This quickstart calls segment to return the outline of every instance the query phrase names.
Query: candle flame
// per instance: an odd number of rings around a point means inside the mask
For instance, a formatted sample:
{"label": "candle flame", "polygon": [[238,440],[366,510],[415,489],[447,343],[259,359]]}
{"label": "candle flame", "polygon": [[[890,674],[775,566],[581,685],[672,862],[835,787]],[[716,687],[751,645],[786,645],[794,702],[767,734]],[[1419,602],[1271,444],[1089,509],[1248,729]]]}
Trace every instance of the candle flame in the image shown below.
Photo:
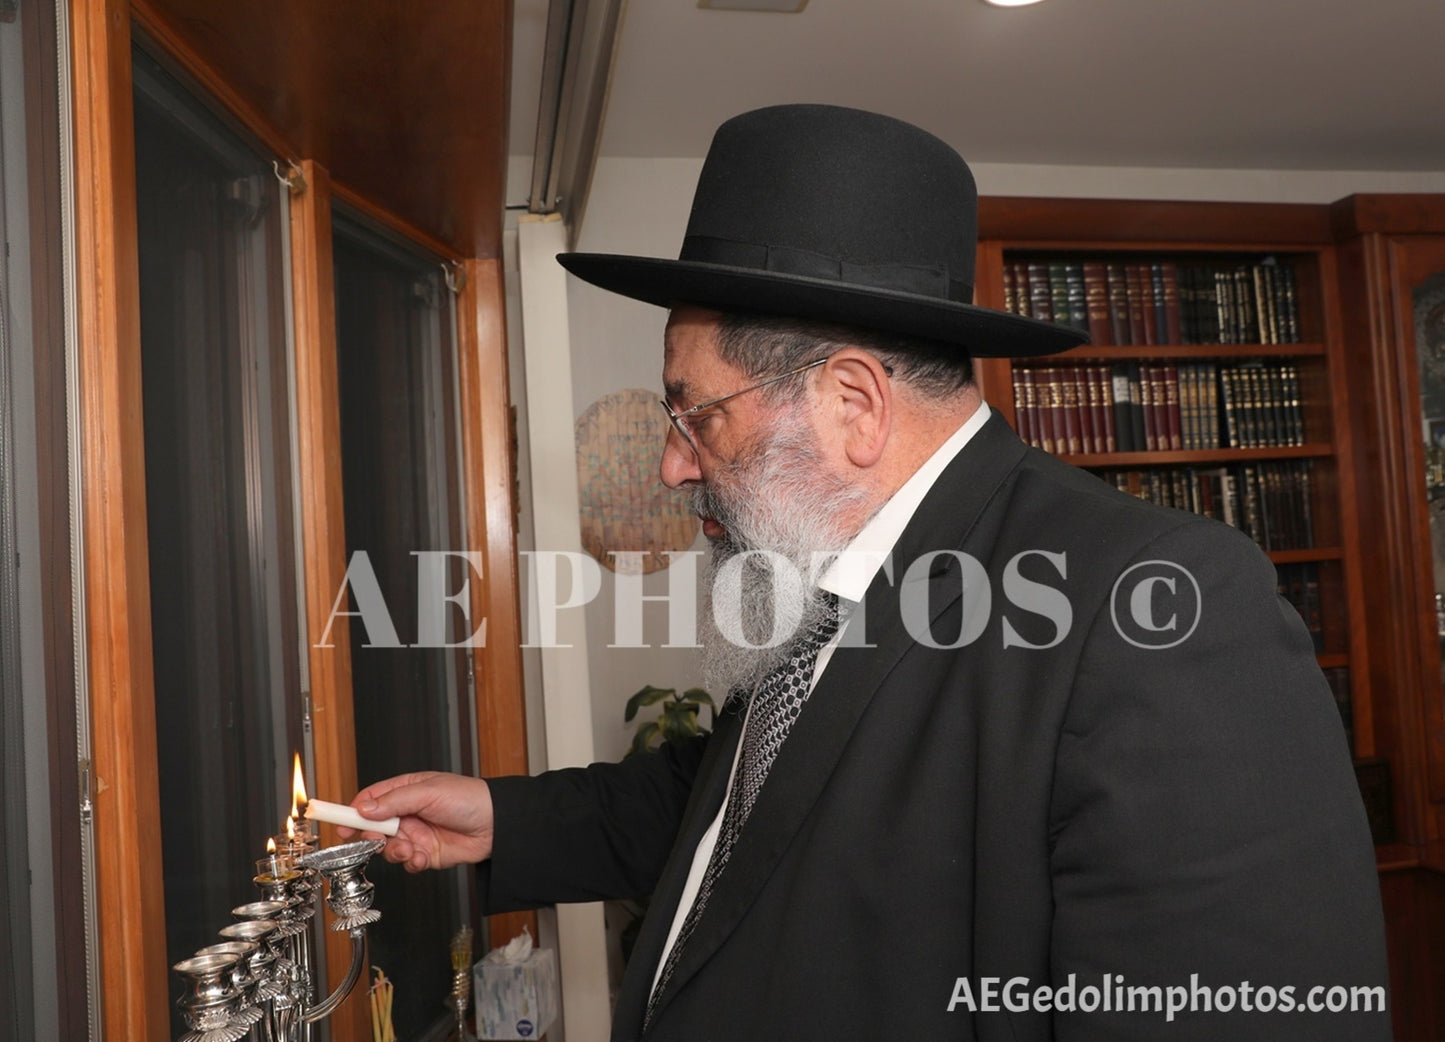
{"label": "candle flame", "polygon": [[272,854],[276,853],[276,847],[274,838],[269,838],[267,842],[267,847],[266,849],[268,854]]}
{"label": "candle flame", "polygon": [[293,766],[293,799],[291,807],[291,819],[299,818],[308,799],[304,781],[299,753],[294,755]]}
{"label": "candle flame", "polygon": [[289,840],[295,840],[295,823],[297,819],[293,816],[287,818],[286,827],[286,834]]}

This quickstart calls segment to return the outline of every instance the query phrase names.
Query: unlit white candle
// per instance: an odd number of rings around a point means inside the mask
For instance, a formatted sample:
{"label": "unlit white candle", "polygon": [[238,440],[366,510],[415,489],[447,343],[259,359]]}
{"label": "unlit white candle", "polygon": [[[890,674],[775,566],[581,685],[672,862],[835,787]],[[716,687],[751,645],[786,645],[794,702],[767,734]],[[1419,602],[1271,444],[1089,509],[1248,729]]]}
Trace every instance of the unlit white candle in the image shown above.
{"label": "unlit white candle", "polygon": [[305,809],[305,818],[327,822],[363,831],[368,831],[393,836],[397,834],[400,819],[396,817],[379,820],[366,819],[350,806],[314,799],[307,801]]}

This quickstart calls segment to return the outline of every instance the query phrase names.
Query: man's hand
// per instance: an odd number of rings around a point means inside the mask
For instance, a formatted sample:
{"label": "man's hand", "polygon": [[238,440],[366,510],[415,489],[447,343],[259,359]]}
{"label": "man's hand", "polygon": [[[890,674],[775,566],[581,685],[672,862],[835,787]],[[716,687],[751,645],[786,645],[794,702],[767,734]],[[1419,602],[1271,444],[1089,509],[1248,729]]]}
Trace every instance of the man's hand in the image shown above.
{"label": "man's hand", "polygon": [[[479,862],[491,856],[493,837],[493,811],[489,788],[484,780],[443,772],[420,772],[401,775],[372,784],[359,792],[350,804],[369,819],[401,818],[397,835],[388,839],[382,852],[387,861],[403,864],[409,872],[448,868],[458,864]],[[356,834],[355,830],[338,826],[338,835],[345,839]],[[377,833],[363,832],[368,838],[386,838]]]}

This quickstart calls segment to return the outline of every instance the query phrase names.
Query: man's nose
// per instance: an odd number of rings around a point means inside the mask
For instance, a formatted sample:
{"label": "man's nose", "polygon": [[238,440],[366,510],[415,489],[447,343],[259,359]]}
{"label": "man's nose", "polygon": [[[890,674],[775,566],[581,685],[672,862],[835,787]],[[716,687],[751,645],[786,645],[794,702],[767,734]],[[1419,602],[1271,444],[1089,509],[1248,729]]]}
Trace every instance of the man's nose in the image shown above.
{"label": "man's nose", "polygon": [[680,433],[669,426],[665,441],[659,469],[661,481],[669,488],[677,489],[690,482],[702,481],[702,476],[697,455]]}

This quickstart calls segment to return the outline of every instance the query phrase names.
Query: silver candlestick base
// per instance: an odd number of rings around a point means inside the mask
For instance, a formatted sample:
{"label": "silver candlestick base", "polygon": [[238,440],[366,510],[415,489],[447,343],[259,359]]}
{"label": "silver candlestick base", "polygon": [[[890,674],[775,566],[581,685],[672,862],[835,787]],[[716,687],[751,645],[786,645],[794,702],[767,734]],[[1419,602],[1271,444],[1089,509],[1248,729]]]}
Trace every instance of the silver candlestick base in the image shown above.
{"label": "silver candlestick base", "polygon": [[[291,855],[269,855],[255,879],[266,899],[232,909],[236,921],[222,930],[223,943],[206,947],[173,968],[188,984],[177,1004],[189,1030],[178,1042],[235,1042],[263,1028],[267,1042],[306,1042],[314,1024],[328,1017],[349,996],[367,963],[367,927],[382,917],[371,905],[375,889],[363,874],[365,863],[384,846],[384,841],[364,840]],[[331,929],[350,933],[352,944],[350,966],[340,986],[329,996],[317,1002],[313,993],[310,969],[310,923],[321,893],[318,877],[326,881],[326,903],[334,917]]]}

